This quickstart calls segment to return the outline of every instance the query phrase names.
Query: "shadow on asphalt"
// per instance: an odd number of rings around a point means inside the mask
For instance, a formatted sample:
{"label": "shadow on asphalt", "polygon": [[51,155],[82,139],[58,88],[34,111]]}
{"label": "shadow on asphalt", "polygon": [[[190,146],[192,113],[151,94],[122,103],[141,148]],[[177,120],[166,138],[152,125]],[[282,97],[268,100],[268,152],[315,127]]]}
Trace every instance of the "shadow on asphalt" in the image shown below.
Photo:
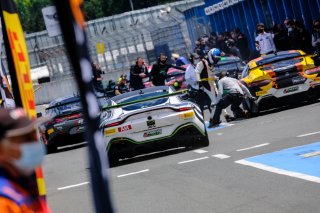
{"label": "shadow on asphalt", "polygon": [[48,155],[64,152],[74,150],[82,148],[87,146],[87,142],[83,142],[81,143],[72,145],[60,147],[57,148],[59,149],[55,152],[51,153],[47,153],[47,155]]}
{"label": "shadow on asphalt", "polygon": [[160,151],[152,152],[147,154],[141,155],[136,156],[131,158],[121,159],[117,165],[111,166],[111,168],[118,167],[130,164],[151,160],[159,158],[186,152],[198,149],[204,147],[199,146],[195,146],[193,147],[181,147],[166,149]]}
{"label": "shadow on asphalt", "polygon": [[319,100],[311,101],[307,101],[301,102],[294,104],[282,106],[275,108],[274,108],[267,110],[261,111],[257,117],[267,115],[284,111],[299,108],[304,106],[315,105],[320,105],[320,98]]}

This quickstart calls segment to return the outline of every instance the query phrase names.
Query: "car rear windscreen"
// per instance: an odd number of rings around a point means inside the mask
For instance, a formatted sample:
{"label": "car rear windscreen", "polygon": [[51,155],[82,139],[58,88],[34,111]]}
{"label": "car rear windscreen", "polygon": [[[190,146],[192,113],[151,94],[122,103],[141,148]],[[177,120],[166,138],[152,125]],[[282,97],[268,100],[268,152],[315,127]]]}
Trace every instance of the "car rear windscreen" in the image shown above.
{"label": "car rear windscreen", "polygon": [[[148,100],[127,106],[123,107],[122,109],[126,111],[130,111],[139,109],[146,108],[153,106],[159,105],[164,103],[168,101],[168,97],[161,98],[162,95],[164,95],[168,94],[168,91],[157,91],[153,92],[144,94],[139,94],[131,97],[124,100],[120,100],[117,104],[123,104],[131,102],[140,101],[146,99]],[[155,97],[160,97],[153,100],[149,100],[150,98],[154,98]]]}

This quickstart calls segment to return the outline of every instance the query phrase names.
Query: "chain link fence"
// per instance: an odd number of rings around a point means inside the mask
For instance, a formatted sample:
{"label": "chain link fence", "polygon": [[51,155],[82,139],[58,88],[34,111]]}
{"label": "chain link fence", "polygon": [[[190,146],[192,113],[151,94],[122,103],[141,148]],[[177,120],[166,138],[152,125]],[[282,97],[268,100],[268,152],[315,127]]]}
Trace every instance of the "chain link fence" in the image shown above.
{"label": "chain link fence", "polygon": [[[155,63],[160,52],[166,53],[170,59],[171,53],[176,53],[186,56],[191,52],[192,48],[185,18],[184,11],[204,3],[202,0],[187,0],[130,12],[122,14],[90,21],[87,24],[87,33],[90,55],[93,61],[98,62],[105,73],[103,83],[105,87],[109,80],[115,81],[123,74],[129,74],[130,66],[133,65],[138,57],[142,57],[150,65]],[[62,36],[49,37],[47,31],[26,35],[26,39],[31,68],[31,73],[34,83],[40,82],[39,78],[50,77],[50,83],[43,83],[41,89],[36,92],[36,98],[37,104],[47,103],[56,98],[74,94],[78,91],[73,78],[73,69],[69,61]],[[1,57],[5,67],[7,68],[5,52],[3,52]]]}
{"label": "chain link fence", "polygon": [[[87,22],[87,34],[89,42],[90,55],[92,59],[100,64],[103,70],[107,73],[106,78],[116,80],[122,73],[128,73],[130,67],[138,57],[142,57],[150,64],[155,62],[159,53],[164,52],[169,55],[174,52],[183,55],[187,55],[191,50],[191,44],[186,23],[183,12],[199,4],[203,0],[189,0],[185,1],[180,1],[166,5],[158,6],[95,20]],[[52,82],[70,77],[72,77],[73,71],[67,56],[62,36],[49,37],[46,31],[26,35],[28,49],[31,68],[34,72],[42,73],[47,71]],[[4,52],[2,58],[6,67],[6,58]]]}

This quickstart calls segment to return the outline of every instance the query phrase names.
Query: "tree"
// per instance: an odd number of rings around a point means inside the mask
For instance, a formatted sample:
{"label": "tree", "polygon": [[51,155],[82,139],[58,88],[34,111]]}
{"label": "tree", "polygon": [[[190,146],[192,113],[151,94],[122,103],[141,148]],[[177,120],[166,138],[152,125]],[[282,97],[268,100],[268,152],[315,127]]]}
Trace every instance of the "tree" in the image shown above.
{"label": "tree", "polygon": [[85,13],[86,17],[87,20],[91,20],[99,18],[104,16],[104,9],[103,4],[105,3],[101,0],[88,0],[90,1],[85,1],[84,8]]}
{"label": "tree", "polygon": [[[23,28],[25,32],[30,33],[45,30],[45,26],[41,10],[47,6],[52,5],[52,0],[13,0],[16,2],[22,24]],[[103,17],[105,17],[126,12],[131,10],[130,4],[129,0],[84,0],[84,9],[86,16],[87,21]],[[176,0],[156,0],[158,1],[150,0],[132,0],[134,5],[134,9],[141,9],[153,6],[160,4],[164,4],[169,2],[173,2]]]}
{"label": "tree", "polygon": [[19,13],[23,28],[25,32],[30,33],[45,30],[44,19],[43,21],[42,11],[41,13],[42,8],[50,5],[52,1],[48,0],[15,0]]}

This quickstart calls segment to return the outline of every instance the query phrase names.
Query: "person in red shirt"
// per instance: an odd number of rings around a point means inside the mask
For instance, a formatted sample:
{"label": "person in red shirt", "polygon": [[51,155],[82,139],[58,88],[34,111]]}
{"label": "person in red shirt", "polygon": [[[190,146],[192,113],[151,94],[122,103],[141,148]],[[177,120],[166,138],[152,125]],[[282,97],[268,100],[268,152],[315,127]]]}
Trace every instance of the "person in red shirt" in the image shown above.
{"label": "person in red shirt", "polygon": [[37,187],[33,176],[35,168],[40,165],[45,155],[45,147],[39,140],[36,128],[36,121],[29,119],[23,109],[20,108],[16,109],[0,109],[0,213],[48,213],[49,210],[44,200],[39,197]]}

